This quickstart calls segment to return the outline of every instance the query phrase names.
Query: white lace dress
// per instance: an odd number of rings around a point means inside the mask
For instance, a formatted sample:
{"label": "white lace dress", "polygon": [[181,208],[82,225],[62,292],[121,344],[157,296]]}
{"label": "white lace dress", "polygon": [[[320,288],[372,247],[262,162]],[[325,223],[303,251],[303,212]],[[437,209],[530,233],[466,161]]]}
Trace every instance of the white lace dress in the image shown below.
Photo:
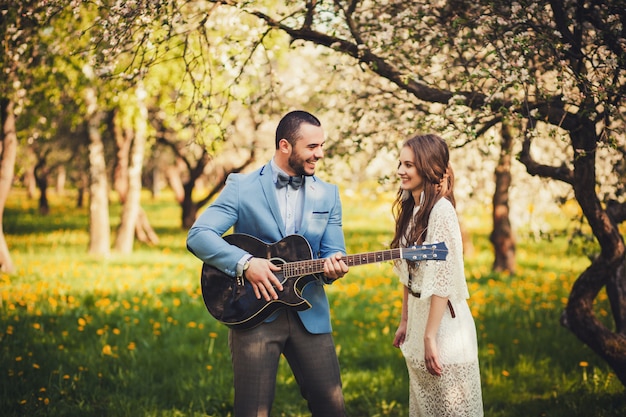
{"label": "white lace dress", "polygon": [[[445,261],[423,261],[415,268],[411,268],[412,277],[411,282],[413,292],[422,294],[418,298],[409,294],[408,305],[408,319],[406,337],[401,349],[406,361],[410,380],[409,417],[425,416],[440,417],[483,417],[483,406],[477,347],[477,340],[475,324],[466,300],[469,296],[464,271],[462,239],[457,216],[454,208],[448,200],[442,198],[433,208],[429,220],[425,241],[430,243],[444,242],[449,250]],[[427,371],[424,359],[425,352],[423,339],[432,295],[448,297],[453,307],[456,317],[452,317],[448,308],[444,314],[437,335],[439,358],[443,368],[442,376],[433,376]],[[402,283],[408,286],[409,274],[407,262],[403,260],[397,263],[395,269]]]}

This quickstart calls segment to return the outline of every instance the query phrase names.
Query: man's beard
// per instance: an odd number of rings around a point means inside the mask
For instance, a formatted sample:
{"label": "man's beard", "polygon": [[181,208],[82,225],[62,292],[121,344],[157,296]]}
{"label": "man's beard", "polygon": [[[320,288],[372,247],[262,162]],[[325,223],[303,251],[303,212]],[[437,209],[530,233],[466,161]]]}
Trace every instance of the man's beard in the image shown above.
{"label": "man's beard", "polygon": [[296,176],[311,176],[314,174],[309,174],[305,171],[304,167],[304,163],[303,160],[298,157],[298,155],[292,154],[289,158],[288,163],[295,173]]}

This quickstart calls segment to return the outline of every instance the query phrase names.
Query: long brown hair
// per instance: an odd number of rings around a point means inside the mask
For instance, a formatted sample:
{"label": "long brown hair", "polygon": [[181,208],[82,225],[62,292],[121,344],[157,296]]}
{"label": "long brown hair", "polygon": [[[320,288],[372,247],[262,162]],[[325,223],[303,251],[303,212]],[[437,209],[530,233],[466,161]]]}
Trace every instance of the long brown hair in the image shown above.
{"label": "long brown hair", "polygon": [[403,144],[413,152],[415,166],[424,183],[424,196],[419,209],[413,217],[413,208],[421,203],[414,201],[413,194],[400,188],[392,208],[396,224],[394,237],[391,243],[392,249],[402,246],[403,242],[408,245],[424,243],[428,221],[432,208],[439,199],[443,197],[448,199],[455,207],[455,200],[453,191],[454,185],[454,174],[449,162],[449,150],[445,141],[439,136],[432,134],[414,136]]}

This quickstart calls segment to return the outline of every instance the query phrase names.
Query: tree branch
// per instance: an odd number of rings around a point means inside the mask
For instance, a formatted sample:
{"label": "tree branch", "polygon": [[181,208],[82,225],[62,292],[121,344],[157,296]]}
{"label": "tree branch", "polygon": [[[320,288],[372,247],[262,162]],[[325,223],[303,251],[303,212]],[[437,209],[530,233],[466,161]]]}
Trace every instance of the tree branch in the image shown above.
{"label": "tree branch", "polygon": [[524,138],[521,151],[518,155],[518,160],[526,166],[527,172],[531,175],[555,179],[573,185],[574,179],[574,174],[572,170],[567,167],[564,163],[560,166],[552,166],[541,164],[534,160],[530,153],[531,145],[531,135],[526,134]]}
{"label": "tree branch", "polygon": [[[384,78],[388,79],[402,89],[422,100],[430,102],[447,104],[455,97],[463,98],[465,105],[474,109],[480,109],[485,103],[486,99],[484,95],[476,92],[452,92],[431,87],[415,80],[401,72],[389,64],[382,58],[359,45],[340,38],[309,29],[295,29],[278,21],[259,11],[251,11],[250,13],[266,22],[266,24],[272,28],[281,30],[288,34],[294,39],[308,41],[336,50],[352,57],[363,63],[367,64],[372,71]],[[502,107],[503,103],[494,103],[497,108]]]}
{"label": "tree branch", "polygon": [[607,213],[612,220],[619,224],[626,221],[626,202],[619,202],[615,200],[609,200],[606,209]]}

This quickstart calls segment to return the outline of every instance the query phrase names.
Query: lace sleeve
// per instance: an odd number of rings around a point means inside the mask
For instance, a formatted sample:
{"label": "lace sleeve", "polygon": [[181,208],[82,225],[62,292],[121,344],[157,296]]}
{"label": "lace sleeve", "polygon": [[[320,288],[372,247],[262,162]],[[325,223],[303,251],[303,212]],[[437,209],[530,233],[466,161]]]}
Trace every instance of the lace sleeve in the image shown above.
{"label": "lace sleeve", "polygon": [[467,286],[465,279],[462,241],[459,223],[455,210],[449,200],[443,198],[436,203],[431,212],[428,224],[428,228],[425,242],[431,243],[444,242],[449,250],[445,261],[437,260],[422,261],[416,269],[414,277],[413,291],[420,292],[423,299],[435,295],[449,298],[454,301],[469,298]]}

